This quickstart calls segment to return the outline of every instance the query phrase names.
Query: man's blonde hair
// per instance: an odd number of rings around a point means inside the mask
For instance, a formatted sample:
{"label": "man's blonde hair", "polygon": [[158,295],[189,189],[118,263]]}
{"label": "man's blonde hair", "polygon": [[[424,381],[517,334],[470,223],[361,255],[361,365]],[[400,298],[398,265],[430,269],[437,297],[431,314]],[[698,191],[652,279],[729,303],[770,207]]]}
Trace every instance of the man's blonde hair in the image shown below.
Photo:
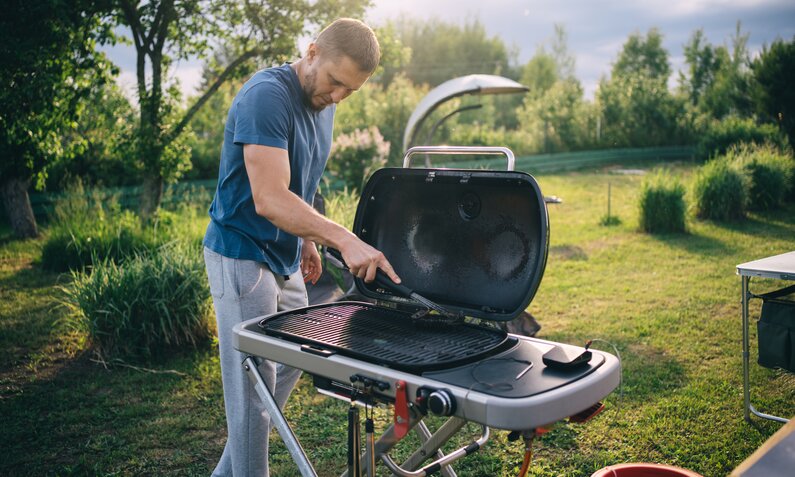
{"label": "man's blonde hair", "polygon": [[361,21],[350,18],[341,18],[336,20],[321,31],[315,42],[321,54],[330,59],[339,58],[343,55],[348,57],[356,63],[362,72],[371,73],[376,69],[380,60],[380,47],[375,34],[371,28]]}

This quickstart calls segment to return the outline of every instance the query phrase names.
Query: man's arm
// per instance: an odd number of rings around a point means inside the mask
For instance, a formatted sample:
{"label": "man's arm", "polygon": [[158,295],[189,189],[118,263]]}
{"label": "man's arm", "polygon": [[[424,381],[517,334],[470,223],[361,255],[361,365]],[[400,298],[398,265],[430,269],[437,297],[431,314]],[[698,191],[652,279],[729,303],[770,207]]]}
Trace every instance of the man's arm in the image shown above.
{"label": "man's arm", "polygon": [[321,215],[289,189],[290,177],[290,168],[288,152],[284,149],[252,144],[246,144],[243,151],[245,164],[248,175],[257,214],[267,219],[280,229],[307,240],[336,248],[341,252],[352,273],[368,282],[373,280],[377,269],[381,268],[393,281],[400,283],[399,278],[386,258],[381,252],[360,240],[350,231]]}

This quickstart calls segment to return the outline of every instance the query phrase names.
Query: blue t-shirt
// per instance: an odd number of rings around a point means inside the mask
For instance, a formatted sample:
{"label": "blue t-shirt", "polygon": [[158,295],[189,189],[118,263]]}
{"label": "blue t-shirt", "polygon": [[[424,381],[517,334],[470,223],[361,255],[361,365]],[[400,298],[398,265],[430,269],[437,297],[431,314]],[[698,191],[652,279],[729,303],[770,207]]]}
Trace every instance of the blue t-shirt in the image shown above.
{"label": "blue t-shirt", "polygon": [[256,144],[286,149],[289,156],[291,175],[289,189],[311,205],[330,152],[335,104],[318,112],[305,105],[305,96],[296,74],[289,64],[259,71],[244,85],[233,101],[227,117],[222,148],[217,189],[209,211],[211,220],[204,238],[204,246],[227,257],[265,262],[275,274],[290,275],[299,269],[301,239],[278,228],[265,218],[256,214],[249,180],[243,159],[243,144]]}

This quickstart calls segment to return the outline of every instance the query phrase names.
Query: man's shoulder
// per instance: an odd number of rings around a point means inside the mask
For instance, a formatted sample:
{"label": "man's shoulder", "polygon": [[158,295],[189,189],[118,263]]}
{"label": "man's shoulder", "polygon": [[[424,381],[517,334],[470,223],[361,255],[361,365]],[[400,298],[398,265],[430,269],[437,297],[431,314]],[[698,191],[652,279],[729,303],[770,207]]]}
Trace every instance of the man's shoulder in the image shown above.
{"label": "man's shoulder", "polygon": [[289,97],[291,92],[291,80],[289,73],[284,67],[274,67],[261,70],[254,74],[244,85],[240,93],[241,96],[246,96],[254,94],[279,95],[285,97]]}

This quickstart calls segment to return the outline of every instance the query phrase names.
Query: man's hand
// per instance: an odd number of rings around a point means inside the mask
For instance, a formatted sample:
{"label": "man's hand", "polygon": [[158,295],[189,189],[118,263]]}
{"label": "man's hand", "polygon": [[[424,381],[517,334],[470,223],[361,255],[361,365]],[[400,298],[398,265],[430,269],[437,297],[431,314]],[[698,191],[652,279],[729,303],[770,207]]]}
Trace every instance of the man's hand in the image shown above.
{"label": "man's hand", "polygon": [[369,283],[374,280],[378,267],[397,284],[401,283],[400,279],[383,253],[355,237],[351,233],[351,238],[342,246],[340,247],[340,251],[351,273]]}
{"label": "man's hand", "polygon": [[311,281],[312,285],[316,284],[322,273],[322,262],[315,243],[305,239],[303,243],[301,255],[301,261],[300,265],[305,284],[306,283]]}

